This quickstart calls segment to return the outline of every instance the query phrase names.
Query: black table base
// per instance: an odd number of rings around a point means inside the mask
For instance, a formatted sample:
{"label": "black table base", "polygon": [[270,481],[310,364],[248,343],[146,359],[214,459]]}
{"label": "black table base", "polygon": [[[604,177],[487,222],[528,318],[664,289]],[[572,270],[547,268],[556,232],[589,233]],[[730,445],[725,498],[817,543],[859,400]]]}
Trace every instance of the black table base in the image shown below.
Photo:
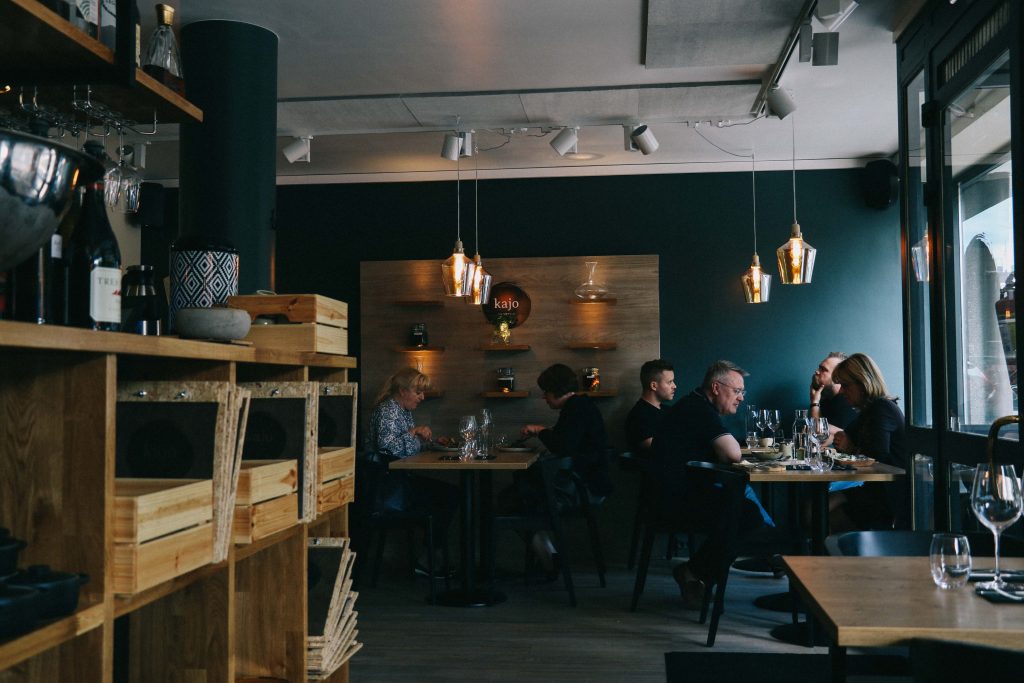
{"label": "black table base", "polygon": [[754,606],[764,610],[792,613],[794,605],[794,599],[789,592],[776,593],[759,596],[753,601]]}
{"label": "black table base", "polygon": [[[801,622],[794,624],[782,624],[771,629],[770,633],[773,638],[789,644],[810,647],[809,636],[810,638],[808,622]],[[814,628],[814,641],[813,646],[829,646],[830,643],[821,628]]]}
{"label": "black table base", "polygon": [[439,593],[436,597],[435,604],[453,607],[483,607],[495,605],[506,601],[507,597],[504,593],[498,591],[483,589],[474,590],[468,593],[461,589],[454,589]]}

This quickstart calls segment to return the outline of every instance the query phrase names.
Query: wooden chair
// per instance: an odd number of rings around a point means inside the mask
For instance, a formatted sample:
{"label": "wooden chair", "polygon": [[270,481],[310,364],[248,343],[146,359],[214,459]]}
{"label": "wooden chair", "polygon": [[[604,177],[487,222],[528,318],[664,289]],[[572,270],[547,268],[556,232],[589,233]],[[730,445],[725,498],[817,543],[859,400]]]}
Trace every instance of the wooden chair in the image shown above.
{"label": "wooden chair", "polygon": [[[371,578],[371,586],[376,587],[388,534],[392,530],[405,530],[407,534],[407,548],[410,574],[415,576],[416,556],[415,530],[422,529],[425,536],[427,549],[434,549],[434,518],[429,512],[394,509],[384,504],[385,491],[401,490],[404,474],[389,472],[388,463],[393,457],[370,453],[359,457],[356,464],[356,482],[357,486],[355,526],[366,538],[365,552],[369,556],[369,551],[375,547],[374,561]],[[436,571],[434,554],[432,550],[427,552],[429,591],[430,602],[434,603]],[[442,551],[445,568],[448,564],[448,550],[446,546]],[[445,575],[446,589],[449,582]]]}

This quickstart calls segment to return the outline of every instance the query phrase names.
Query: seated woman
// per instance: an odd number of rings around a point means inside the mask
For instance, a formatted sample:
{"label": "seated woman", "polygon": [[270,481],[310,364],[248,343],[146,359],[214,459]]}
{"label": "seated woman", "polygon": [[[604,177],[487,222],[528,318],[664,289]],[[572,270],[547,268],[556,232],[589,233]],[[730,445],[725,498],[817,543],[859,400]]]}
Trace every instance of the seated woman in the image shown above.
{"label": "seated woman", "polygon": [[[612,483],[608,473],[607,440],[603,419],[597,407],[589,397],[577,394],[578,382],[575,372],[565,364],[555,364],[544,370],[536,380],[545,401],[551,409],[559,411],[559,417],[553,427],[529,423],[521,429],[522,436],[537,436],[552,454],[569,459],[571,472],[576,474],[587,490],[579,491],[570,471],[561,471],[554,485],[560,504],[570,507],[578,503],[578,495],[588,495],[602,497],[611,494]],[[518,482],[519,490],[524,505],[535,507],[541,504],[542,496],[539,483],[532,472]],[[533,548],[546,570],[553,568],[553,555],[557,552],[546,533],[538,533],[533,540]]]}
{"label": "seated woman", "polygon": [[[424,393],[430,386],[429,377],[410,366],[395,372],[385,383],[376,399],[370,419],[367,449],[386,457],[403,458],[419,453],[433,436],[429,426],[415,425],[412,412],[424,398]],[[447,546],[447,530],[458,506],[459,489],[445,481],[403,473],[388,473],[374,505],[430,513],[434,519],[435,558],[440,555],[439,551]],[[417,567],[417,573],[425,575],[428,564],[423,557]]]}
{"label": "seated woman", "polygon": [[[840,394],[860,412],[843,431],[835,432],[834,445],[841,452],[868,456],[880,462],[909,471],[904,416],[889,392],[880,369],[870,357],[861,353],[856,353],[840,363],[833,371],[833,380],[841,385]],[[835,527],[841,527],[844,515],[857,529],[910,529],[909,497],[904,482],[883,483],[869,483],[864,486],[832,494],[829,507],[836,512],[833,518]]]}

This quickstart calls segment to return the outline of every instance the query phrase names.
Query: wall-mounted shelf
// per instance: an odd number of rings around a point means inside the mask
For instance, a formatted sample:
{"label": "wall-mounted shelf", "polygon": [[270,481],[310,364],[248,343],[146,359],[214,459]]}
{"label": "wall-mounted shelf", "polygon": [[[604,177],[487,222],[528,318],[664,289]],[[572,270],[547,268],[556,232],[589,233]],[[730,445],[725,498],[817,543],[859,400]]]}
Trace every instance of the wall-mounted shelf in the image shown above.
{"label": "wall-mounted shelf", "polygon": [[[128,86],[115,60],[114,52],[35,0],[6,0],[0,3],[0,63],[4,64],[4,81],[13,85],[39,86],[39,103],[62,109],[70,109],[73,94],[71,84],[91,85],[93,99],[144,126],[151,125],[155,112],[159,123],[203,122],[203,111],[138,68],[135,72],[135,87]],[[78,97],[85,97],[80,87]]]}
{"label": "wall-mounted shelf", "polygon": [[596,300],[584,300],[573,298],[569,300],[569,304],[592,305],[600,304],[613,305],[617,303],[617,298],[608,298]]}
{"label": "wall-mounted shelf", "polygon": [[482,392],[480,395],[485,398],[494,399],[516,399],[529,397],[530,393],[529,391],[513,391],[509,392],[495,391],[490,391],[486,392]]}
{"label": "wall-mounted shelf", "polygon": [[398,300],[394,301],[394,305],[399,307],[414,308],[440,308],[444,306],[443,300],[429,299],[431,300]]}
{"label": "wall-mounted shelf", "polygon": [[432,390],[424,392],[424,400],[436,399],[443,398],[446,393],[442,390]]}
{"label": "wall-mounted shelf", "polygon": [[592,398],[608,398],[617,396],[617,391],[613,390],[600,390],[598,391],[589,391],[577,392],[577,395],[583,395],[588,396]]}
{"label": "wall-mounted shelf", "polygon": [[441,353],[445,351],[445,346],[408,346],[406,347],[397,347],[395,350],[399,352],[412,353]]}
{"label": "wall-mounted shelf", "polygon": [[486,352],[520,352],[530,350],[530,345],[526,344],[490,344],[478,346],[479,350]]}
{"label": "wall-mounted shelf", "polygon": [[566,345],[565,349],[576,350],[615,350],[618,346],[616,342],[580,341],[582,342],[573,342]]}

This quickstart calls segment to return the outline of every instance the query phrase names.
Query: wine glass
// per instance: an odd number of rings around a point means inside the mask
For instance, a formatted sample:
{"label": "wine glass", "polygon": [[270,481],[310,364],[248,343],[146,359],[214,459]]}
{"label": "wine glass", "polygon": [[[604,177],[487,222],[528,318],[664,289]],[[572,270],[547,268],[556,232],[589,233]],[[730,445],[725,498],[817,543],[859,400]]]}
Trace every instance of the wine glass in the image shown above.
{"label": "wine glass", "polygon": [[830,463],[827,463],[825,457],[822,451],[824,444],[828,441],[830,434],[828,420],[823,417],[807,417],[808,425],[806,435],[814,452],[812,457],[809,451],[808,456],[809,463],[815,471],[825,471],[828,464],[827,469],[831,469]]}
{"label": "wine glass", "polygon": [[776,409],[766,410],[767,418],[767,425],[770,430],[771,428],[773,441],[776,441],[778,437],[777,431],[781,424],[781,420],[780,411]]}
{"label": "wine glass", "polygon": [[759,412],[759,410],[756,405],[748,403],[745,424],[745,431],[749,433],[754,430]]}
{"label": "wine glass", "polygon": [[462,450],[462,457],[467,458],[471,456],[474,449],[474,443],[478,427],[476,419],[474,415],[465,415],[460,418],[459,431],[463,439]]}
{"label": "wine glass", "polygon": [[1005,590],[1006,584],[1000,576],[999,561],[999,542],[1002,531],[1017,521],[1022,514],[1022,495],[1019,483],[1012,465],[997,465],[985,463],[977,465],[971,493],[971,509],[980,522],[992,530],[994,538],[994,552],[995,560],[993,581],[977,585],[981,589]]}
{"label": "wine glass", "polygon": [[767,410],[758,410],[755,417],[755,424],[759,432],[763,433],[764,430],[767,423]]}
{"label": "wine glass", "polygon": [[491,448],[490,437],[493,424],[493,419],[489,408],[482,409],[478,420],[479,442],[479,453],[478,458],[487,459],[491,457],[490,452]]}

